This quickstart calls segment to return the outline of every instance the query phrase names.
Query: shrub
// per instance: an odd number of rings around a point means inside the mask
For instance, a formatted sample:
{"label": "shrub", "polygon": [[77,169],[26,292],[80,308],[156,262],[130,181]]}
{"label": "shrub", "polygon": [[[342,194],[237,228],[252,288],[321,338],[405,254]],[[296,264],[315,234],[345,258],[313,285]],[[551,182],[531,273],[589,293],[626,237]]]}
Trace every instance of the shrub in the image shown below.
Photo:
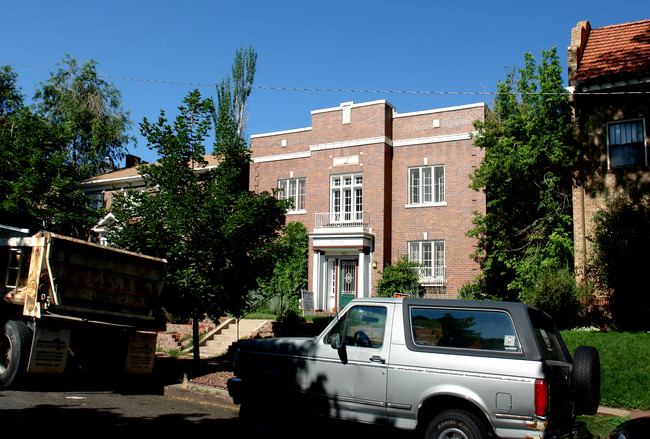
{"label": "shrub", "polygon": [[538,307],[552,316],[561,329],[571,328],[584,323],[583,318],[586,307],[586,297],[589,290],[585,287],[577,285],[573,272],[569,268],[558,270],[551,270],[540,273],[535,286],[521,292],[520,297],[522,302]]}
{"label": "shrub", "polygon": [[412,297],[418,297],[423,294],[423,290],[419,283],[419,278],[416,269],[420,264],[408,261],[408,257],[405,255],[394,264],[386,266],[384,270],[380,273],[382,277],[378,281],[375,294],[379,297],[392,297],[397,293],[410,295]]}

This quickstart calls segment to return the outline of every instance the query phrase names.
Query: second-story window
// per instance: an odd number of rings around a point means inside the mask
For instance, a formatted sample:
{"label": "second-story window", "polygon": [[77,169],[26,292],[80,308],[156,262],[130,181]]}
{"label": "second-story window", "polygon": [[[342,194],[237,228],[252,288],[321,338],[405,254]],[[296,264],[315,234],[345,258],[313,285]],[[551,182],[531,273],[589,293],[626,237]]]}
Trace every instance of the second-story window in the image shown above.
{"label": "second-story window", "polygon": [[360,221],[363,219],[362,184],[363,182],[361,174],[352,174],[348,175],[339,175],[331,177],[331,206],[332,220],[336,222],[349,222]]}
{"label": "second-story window", "polygon": [[289,199],[293,201],[292,207],[287,210],[291,213],[302,212],[306,210],[306,178],[292,178],[290,179],[283,179],[278,181],[278,186],[281,190],[278,194],[279,199]]}
{"label": "second-story window", "polygon": [[422,205],[439,204],[445,202],[445,169],[444,165],[439,165],[435,166],[426,166],[409,168],[409,180],[408,184],[409,188],[409,195],[408,204],[413,205]]}
{"label": "second-story window", "polygon": [[647,166],[647,158],[645,140],[645,133],[643,120],[637,120],[619,123],[612,123],[608,124],[608,132],[609,168]]}

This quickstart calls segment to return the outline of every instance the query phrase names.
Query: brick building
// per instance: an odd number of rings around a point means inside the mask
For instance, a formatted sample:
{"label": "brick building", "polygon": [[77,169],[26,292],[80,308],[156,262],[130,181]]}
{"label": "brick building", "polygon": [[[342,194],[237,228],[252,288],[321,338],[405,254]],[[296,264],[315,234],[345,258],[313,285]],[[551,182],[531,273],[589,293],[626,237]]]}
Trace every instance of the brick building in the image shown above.
{"label": "brick building", "polygon": [[470,257],[476,242],[464,235],[472,227],[473,211],[485,212],[485,196],[469,188],[469,176],[480,163],[483,152],[472,143],[473,121],[484,119],[485,107],[483,103],[400,114],[386,100],[358,103],[346,102],[337,107],[312,111],[310,127],[251,136],[252,161],[250,171],[250,190],[261,191],[281,187],[280,196],[291,198],[294,202],[286,221],[301,221],[310,233],[309,264],[309,290],[314,292],[314,302],[316,310],[331,311],[346,304],[351,298],[372,296],[381,269],[404,255],[423,265],[419,270],[420,280],[430,294],[446,298],[456,298],[460,288],[480,273],[480,266]]}
{"label": "brick building", "polygon": [[581,274],[590,257],[589,237],[593,229],[592,218],[597,211],[605,206],[608,197],[620,192],[636,197],[650,195],[650,171],[648,165],[648,145],[649,139],[647,123],[650,111],[650,19],[638,22],[615,25],[592,29],[588,21],[579,22],[572,31],[568,57],[569,85],[573,90],[573,100],[576,128],[582,140],[582,153],[577,162],[577,183],[573,190],[575,263],[577,273]]}

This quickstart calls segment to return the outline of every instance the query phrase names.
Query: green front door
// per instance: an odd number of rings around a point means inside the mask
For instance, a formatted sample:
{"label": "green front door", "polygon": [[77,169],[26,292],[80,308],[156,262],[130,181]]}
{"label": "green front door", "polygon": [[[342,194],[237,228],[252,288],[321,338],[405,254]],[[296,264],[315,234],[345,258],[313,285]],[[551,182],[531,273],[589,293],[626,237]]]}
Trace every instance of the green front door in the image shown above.
{"label": "green front door", "polygon": [[344,308],[350,301],[356,297],[357,283],[357,260],[351,259],[342,259],[339,263],[339,309]]}

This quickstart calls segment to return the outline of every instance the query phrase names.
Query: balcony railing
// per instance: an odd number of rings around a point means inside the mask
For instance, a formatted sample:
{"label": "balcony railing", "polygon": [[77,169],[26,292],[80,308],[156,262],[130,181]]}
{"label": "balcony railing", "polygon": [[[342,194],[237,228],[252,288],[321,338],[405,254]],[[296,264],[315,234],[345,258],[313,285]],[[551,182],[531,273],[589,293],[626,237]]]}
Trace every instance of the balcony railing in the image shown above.
{"label": "balcony railing", "polygon": [[363,228],[365,231],[369,229],[369,214],[362,211],[360,212],[338,212],[316,213],[315,222],[315,228]]}
{"label": "balcony railing", "polygon": [[420,284],[426,286],[442,286],[446,285],[446,267],[413,267],[412,270],[418,275]]}

